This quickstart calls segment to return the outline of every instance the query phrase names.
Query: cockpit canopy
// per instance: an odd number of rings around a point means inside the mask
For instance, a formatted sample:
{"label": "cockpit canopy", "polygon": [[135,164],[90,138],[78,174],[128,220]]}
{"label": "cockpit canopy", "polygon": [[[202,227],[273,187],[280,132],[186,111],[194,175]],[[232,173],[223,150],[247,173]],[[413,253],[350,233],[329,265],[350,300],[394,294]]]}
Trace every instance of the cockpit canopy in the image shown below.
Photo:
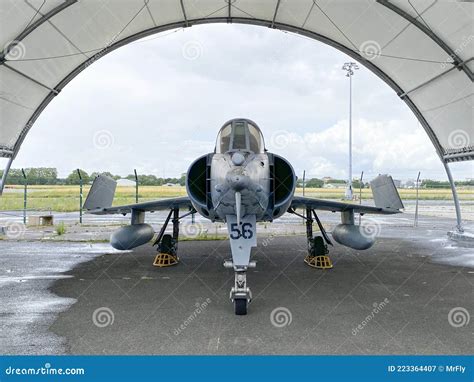
{"label": "cockpit canopy", "polygon": [[225,124],[220,130],[217,137],[215,152],[218,153],[223,153],[231,151],[245,151],[255,153],[263,153],[265,149],[263,136],[257,125],[252,121],[245,119],[233,119]]}

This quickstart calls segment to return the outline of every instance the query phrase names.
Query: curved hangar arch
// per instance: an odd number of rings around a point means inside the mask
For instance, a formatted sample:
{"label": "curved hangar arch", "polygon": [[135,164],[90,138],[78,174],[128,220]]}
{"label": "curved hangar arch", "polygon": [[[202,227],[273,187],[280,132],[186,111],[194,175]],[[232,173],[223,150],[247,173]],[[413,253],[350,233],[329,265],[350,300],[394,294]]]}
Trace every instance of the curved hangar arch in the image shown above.
{"label": "curved hangar arch", "polygon": [[474,46],[474,3],[459,1],[420,0],[411,2],[404,0],[363,0],[326,2],[321,0],[112,0],[7,0],[0,3],[2,22],[0,65],[0,157],[10,158],[0,186],[1,191],[9,169],[26,135],[40,114],[54,97],[80,72],[109,52],[134,40],[170,29],[208,23],[238,23],[258,25],[298,33],[328,44],[344,52],[366,66],[386,82],[413,111],[428,135],[445,167],[452,187],[458,219],[458,230],[462,231],[460,209],[448,162],[474,160],[473,96]]}

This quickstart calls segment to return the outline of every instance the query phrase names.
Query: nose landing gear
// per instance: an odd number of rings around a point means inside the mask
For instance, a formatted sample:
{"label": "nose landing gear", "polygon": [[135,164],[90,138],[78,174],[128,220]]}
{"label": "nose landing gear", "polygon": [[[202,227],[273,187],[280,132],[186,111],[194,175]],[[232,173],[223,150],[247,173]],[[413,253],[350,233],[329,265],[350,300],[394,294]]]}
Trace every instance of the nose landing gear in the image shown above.
{"label": "nose landing gear", "polygon": [[250,288],[247,287],[246,275],[246,271],[235,271],[235,285],[231,289],[230,294],[230,298],[234,304],[234,310],[236,315],[247,315],[247,310],[248,304],[251,302],[252,296]]}
{"label": "nose landing gear", "polygon": [[[231,300],[234,304],[234,310],[236,315],[246,315],[248,306],[252,299],[252,294],[250,289],[247,285],[247,280],[246,275],[247,267],[234,267],[233,262],[231,261],[225,261],[223,265],[227,268],[234,268],[235,274],[235,278],[234,285],[231,289],[229,296]],[[251,261],[248,266],[248,268],[254,268],[256,265],[255,261]]]}
{"label": "nose landing gear", "polygon": [[251,248],[256,246],[256,215],[246,215],[239,219],[234,215],[226,215],[231,248],[232,259],[224,262],[224,267],[233,269],[235,273],[235,278],[234,285],[231,289],[230,294],[230,298],[234,305],[235,315],[246,315],[248,306],[252,299],[252,295],[247,283],[246,273],[249,268],[253,268],[257,265],[255,261],[250,261]]}

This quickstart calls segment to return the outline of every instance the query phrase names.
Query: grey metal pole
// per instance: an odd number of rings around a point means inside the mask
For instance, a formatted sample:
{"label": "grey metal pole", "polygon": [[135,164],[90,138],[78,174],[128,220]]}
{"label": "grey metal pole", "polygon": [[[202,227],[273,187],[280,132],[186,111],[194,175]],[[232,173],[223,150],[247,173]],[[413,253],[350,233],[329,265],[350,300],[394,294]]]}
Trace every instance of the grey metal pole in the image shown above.
{"label": "grey metal pole", "polygon": [[305,169],[303,172],[303,196],[305,196]]}
{"label": "grey metal pole", "polygon": [[27,225],[26,224],[26,218],[27,200],[27,177],[25,172],[23,168],[21,169],[24,179],[24,199],[23,218],[23,224]]}
{"label": "grey metal pole", "polygon": [[346,77],[349,77],[349,122],[349,163],[347,188],[345,194],[345,198],[349,200],[353,200],[352,177],[352,77],[354,74],[354,70],[359,70],[358,65],[354,62],[346,62],[341,69],[346,71]]}
{"label": "grey metal pole", "polygon": [[349,101],[349,158],[348,191],[348,199],[352,200],[353,198],[352,185],[352,74],[348,77],[350,78]]}
{"label": "grey metal pole", "polygon": [[83,214],[83,202],[82,204],[83,196],[83,180],[79,169],[77,169],[77,171],[79,178],[80,192],[79,197],[80,205],[79,214],[80,212],[79,219],[80,224],[82,224],[83,220],[82,218]]}
{"label": "grey metal pole", "polygon": [[444,160],[443,162],[451,187],[451,189],[455,206],[456,213],[457,223],[456,229],[458,233],[464,233],[464,230],[462,224],[462,220],[460,204],[456,188],[449,165]]}
{"label": "grey metal pole", "polygon": [[[305,196],[305,169],[303,172],[303,196]],[[303,223],[305,223],[306,219],[303,218]],[[305,211],[303,211],[303,216],[305,215]]]}
{"label": "grey metal pole", "polygon": [[419,181],[421,172],[418,172],[418,174],[416,182],[416,203],[415,212],[414,227],[417,227],[418,225],[418,216],[419,198]]}
{"label": "grey metal pole", "polygon": [[134,169],[135,179],[135,200],[137,204],[138,202],[138,178],[136,169]]}

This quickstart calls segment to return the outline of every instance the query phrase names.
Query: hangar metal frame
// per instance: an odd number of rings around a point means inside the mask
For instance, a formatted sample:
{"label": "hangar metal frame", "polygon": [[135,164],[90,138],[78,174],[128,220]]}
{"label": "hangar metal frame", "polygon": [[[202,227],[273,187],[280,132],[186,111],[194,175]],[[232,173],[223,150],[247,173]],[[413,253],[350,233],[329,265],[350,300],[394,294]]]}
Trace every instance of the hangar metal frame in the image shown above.
{"label": "hangar metal frame", "polygon": [[[8,44],[0,54],[0,65],[49,90],[40,104],[34,111],[26,124],[21,131],[12,148],[0,145],[0,157],[9,158],[3,174],[0,186],[0,195],[3,189],[10,168],[26,136],[38,117],[51,101],[70,81],[91,64],[105,55],[129,43],[154,34],[178,28],[185,28],[197,25],[216,23],[230,23],[247,24],[277,29],[298,34],[319,41],[337,49],[361,63],[374,73],[393,89],[412,111],[429,137],[445,169],[451,187],[457,218],[457,232],[463,232],[460,203],[450,168],[448,163],[474,159],[474,147],[470,146],[458,152],[451,153],[446,151],[440,143],[435,133],[421,111],[410,98],[410,94],[443,77],[454,70],[463,71],[470,81],[474,82],[474,75],[467,64],[472,61],[474,56],[463,61],[453,49],[439,36],[431,30],[420,15],[422,22],[388,0],[375,0],[380,4],[394,12],[424,33],[452,58],[453,62],[447,62],[451,67],[443,72],[434,76],[409,90],[404,90],[388,75],[380,68],[358,51],[351,49],[329,37],[304,28],[276,21],[281,1],[277,0],[271,20],[256,18],[249,14],[245,17],[232,16],[233,0],[226,0],[227,17],[208,17],[189,19],[184,0],[180,0],[180,4],[183,20],[145,29],[107,45],[73,69],[53,88],[22,72],[8,65],[8,53],[18,44],[39,27],[53,18],[61,12],[77,2],[77,0],[65,0],[60,4],[43,14],[28,3],[40,16],[37,20],[28,25],[12,42]],[[144,1],[143,8],[148,6],[148,1]],[[55,27],[72,45],[71,41]],[[78,51],[86,56],[79,48],[75,46]],[[318,4],[313,0],[313,6]]]}

